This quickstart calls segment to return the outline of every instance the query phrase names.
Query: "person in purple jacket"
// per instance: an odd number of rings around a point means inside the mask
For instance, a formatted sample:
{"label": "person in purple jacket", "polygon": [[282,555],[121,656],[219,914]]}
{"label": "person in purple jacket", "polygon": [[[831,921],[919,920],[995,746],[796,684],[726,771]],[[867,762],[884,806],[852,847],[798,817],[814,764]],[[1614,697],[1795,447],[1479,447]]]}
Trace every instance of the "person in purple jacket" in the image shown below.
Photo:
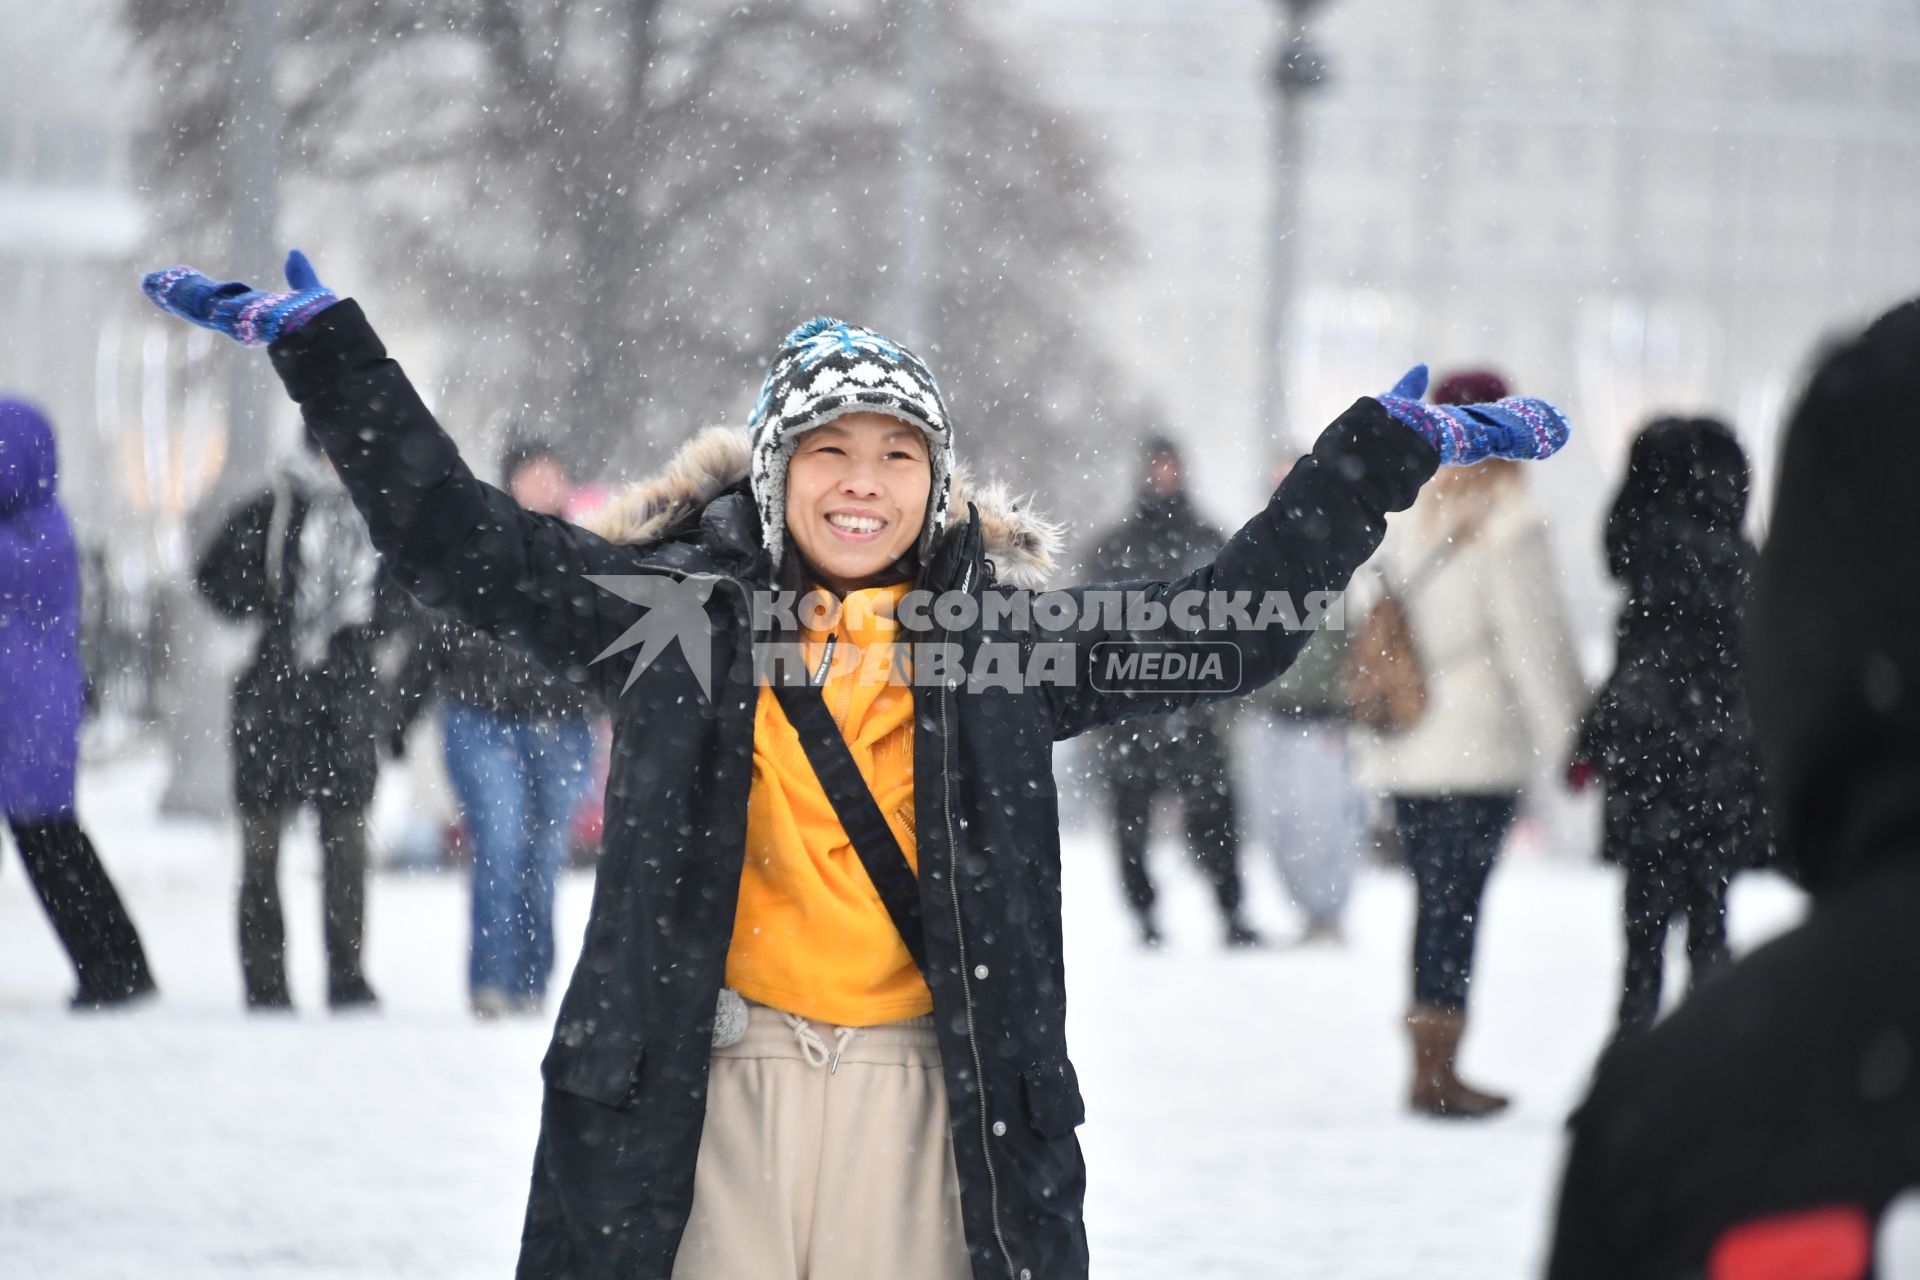
{"label": "person in purple jacket", "polygon": [[156,989],[139,937],[120,898],[75,814],[75,783],[84,682],[77,644],[79,596],[78,560],[69,525],[56,496],[57,454],[52,426],[38,410],[23,402],[0,398],[0,724],[0,811],[21,853],[30,880],[77,972],[79,987],[71,1003],[76,1008],[104,1007],[150,994]]}

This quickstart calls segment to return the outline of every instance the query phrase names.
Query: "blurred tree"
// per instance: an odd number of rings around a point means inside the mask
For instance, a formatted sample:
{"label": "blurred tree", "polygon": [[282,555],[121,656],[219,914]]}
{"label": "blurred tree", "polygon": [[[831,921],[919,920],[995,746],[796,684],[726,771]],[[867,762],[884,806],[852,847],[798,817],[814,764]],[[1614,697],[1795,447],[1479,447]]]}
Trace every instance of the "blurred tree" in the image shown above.
{"label": "blurred tree", "polygon": [[[744,420],[766,358],[788,326],[817,311],[840,313],[883,328],[905,325],[918,288],[933,362],[961,419],[962,448],[994,469],[1071,502],[1084,469],[1078,459],[1114,431],[1113,412],[1131,421],[1131,392],[1075,315],[1121,242],[1088,140],[1035,99],[1003,51],[952,2],[905,7],[877,0],[285,0],[280,82],[288,120],[288,205],[324,208],[320,239],[352,217],[367,267],[382,280],[379,311],[430,327],[461,356],[441,400],[452,413],[546,417],[587,469],[653,456],[704,420]],[[146,179],[185,249],[216,255],[222,235],[194,219],[205,193],[219,189],[232,104],[229,0],[123,0],[159,84]],[[933,200],[923,280],[903,281],[907,14],[933,21],[930,81]]]}

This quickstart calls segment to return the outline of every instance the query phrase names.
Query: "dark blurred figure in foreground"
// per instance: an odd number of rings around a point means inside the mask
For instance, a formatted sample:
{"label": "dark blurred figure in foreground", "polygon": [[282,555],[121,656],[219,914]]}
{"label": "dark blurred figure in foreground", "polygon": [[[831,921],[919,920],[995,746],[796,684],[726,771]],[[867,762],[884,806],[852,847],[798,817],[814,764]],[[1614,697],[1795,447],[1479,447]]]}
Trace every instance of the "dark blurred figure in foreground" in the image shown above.
{"label": "dark blurred figure in foreground", "polygon": [[1652,1025],[1659,1009],[1668,925],[1679,912],[1686,916],[1690,984],[1696,985],[1728,956],[1724,910],[1732,872],[1766,862],[1770,845],[1741,674],[1739,623],[1750,593],[1754,550],[1743,531],[1749,488],[1748,460],[1730,429],[1711,419],[1662,418],[1637,436],[1606,530],[1609,570],[1627,593],[1619,615],[1615,668],[1582,722],[1568,779],[1577,790],[1595,773],[1605,785],[1604,857],[1625,867],[1626,960],[1616,1036],[1623,1039]]}
{"label": "dark blurred figure in foreground", "polygon": [[[1146,866],[1153,800],[1161,792],[1171,792],[1182,804],[1186,836],[1191,852],[1213,884],[1228,946],[1256,946],[1261,939],[1242,920],[1238,821],[1228,751],[1215,708],[1198,706],[1105,730],[1100,754],[1113,801],[1116,841],[1124,887],[1145,944],[1156,947],[1162,940],[1154,914],[1156,890]],[[1088,575],[1101,584],[1175,580],[1212,561],[1227,539],[1196,512],[1185,487],[1179,450],[1172,440],[1155,435],[1146,442],[1141,490],[1133,513],[1102,536],[1089,557]]]}
{"label": "dark blurred figure in foreground", "polygon": [[31,882],[77,973],[74,1008],[104,1007],[146,995],[156,990],[136,929],[76,815],[75,798],[79,730],[85,693],[77,636],[80,588],[77,551],[57,494],[57,450],[52,428],[40,411],[23,402],[0,399],[0,815],[11,830]]}
{"label": "dark blurred figure in foreground", "polygon": [[1754,724],[1784,855],[1814,898],[1803,925],[1726,969],[1668,1018],[1605,1056],[1588,1100],[1576,1114],[1549,1274],[1554,1279],[1699,1276],[1727,1280],[1793,1275],[1842,1279],[1912,1273],[1890,1268],[1895,1247],[1911,1243],[1920,1181],[1920,799],[1920,407],[1920,303],[1904,304],[1824,361],[1793,419],[1783,453],[1770,540],[1761,557],[1748,628],[1748,684]]}
{"label": "dark blurred figure in foreground", "polygon": [[[473,844],[469,991],[472,1013],[482,1019],[541,1012],[554,962],[554,892],[575,811],[592,778],[591,705],[581,689],[552,673],[523,651],[436,613],[422,627],[422,638],[402,683],[406,720],[411,721],[430,689],[441,694],[446,766]],[[542,514],[564,515],[572,485],[560,461],[547,443],[522,434],[509,441],[501,462],[502,486],[522,508]]]}
{"label": "dark blurred figure in foreground", "polygon": [[376,645],[399,616],[400,598],[386,583],[361,519],[335,474],[308,440],[267,491],[240,505],[203,555],[197,571],[198,588],[214,607],[229,618],[263,624],[252,661],[238,678],[232,696],[231,744],[243,849],[238,927],[247,1005],[256,1011],[290,1008],[278,866],[283,827],[297,807],[310,804],[317,813],[323,856],[322,886],[329,1006],[339,1010],[377,1004],[362,968],[367,858],[365,813],[375,794],[381,744],[390,739],[394,703],[377,672]]}

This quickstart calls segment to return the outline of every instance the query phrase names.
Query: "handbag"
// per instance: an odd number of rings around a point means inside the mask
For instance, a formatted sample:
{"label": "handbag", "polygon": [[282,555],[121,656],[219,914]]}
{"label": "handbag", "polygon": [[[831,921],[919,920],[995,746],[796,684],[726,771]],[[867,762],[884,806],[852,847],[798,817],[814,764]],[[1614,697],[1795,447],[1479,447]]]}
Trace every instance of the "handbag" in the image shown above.
{"label": "handbag", "polygon": [[1341,680],[1352,716],[1357,722],[1378,733],[1395,734],[1409,731],[1425,713],[1428,697],[1427,681],[1414,643],[1408,610],[1401,597],[1388,590],[1378,601],[1360,627],[1348,652]]}
{"label": "handbag", "polygon": [[1410,603],[1414,595],[1431,580],[1449,559],[1476,536],[1484,519],[1476,518],[1463,525],[1449,540],[1423,560],[1406,582],[1396,589],[1383,570],[1375,569],[1384,591],[1359,628],[1347,653],[1341,675],[1341,683],[1354,720],[1381,735],[1397,735],[1411,730],[1424,715],[1429,701],[1429,686],[1412,623]]}

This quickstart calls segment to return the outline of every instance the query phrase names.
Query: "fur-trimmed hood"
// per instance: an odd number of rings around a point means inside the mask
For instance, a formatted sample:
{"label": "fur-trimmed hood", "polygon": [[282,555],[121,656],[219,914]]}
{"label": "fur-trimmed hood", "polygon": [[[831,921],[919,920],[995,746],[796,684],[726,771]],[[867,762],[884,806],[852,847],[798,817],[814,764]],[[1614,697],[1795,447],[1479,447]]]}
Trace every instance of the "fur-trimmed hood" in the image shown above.
{"label": "fur-trimmed hood", "polygon": [[[588,530],[621,545],[644,545],[657,541],[684,516],[748,479],[751,452],[748,432],[742,427],[717,426],[704,429],[682,446],[659,472],[626,488],[581,522]],[[979,512],[984,549],[1000,584],[1038,591],[1052,585],[1064,537],[1061,525],[1040,515],[998,481],[976,483],[963,463],[953,473],[952,509],[961,514],[970,502]]]}

